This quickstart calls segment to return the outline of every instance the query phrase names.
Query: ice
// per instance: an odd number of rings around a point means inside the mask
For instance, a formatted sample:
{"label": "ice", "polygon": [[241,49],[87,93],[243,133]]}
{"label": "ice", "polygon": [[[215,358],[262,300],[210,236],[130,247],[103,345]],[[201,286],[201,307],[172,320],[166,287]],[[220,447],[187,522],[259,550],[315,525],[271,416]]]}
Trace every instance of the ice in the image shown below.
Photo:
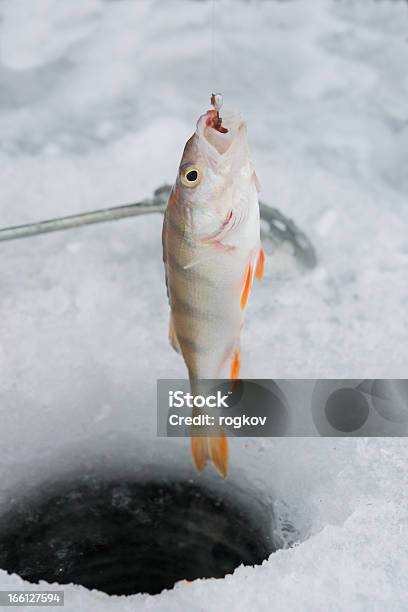
{"label": "ice", "polygon": [[[62,3],[57,0],[25,1],[4,0],[0,10],[0,227],[140,200],[174,178],[184,144],[214,90],[223,92],[225,110],[237,109],[245,116],[263,199],[294,219],[316,245],[320,263],[314,271],[299,278],[276,278],[270,271],[251,297],[243,340],[243,375],[248,378],[320,377],[351,378],[405,377],[408,351],[407,135],[408,59],[406,2],[334,2],[216,1],[216,20],[213,2],[102,0]],[[98,456],[104,467],[124,463],[137,471],[140,456],[157,465],[163,460],[194,478],[187,441],[156,439],[155,379],[185,377],[184,366],[167,344],[168,315],[161,257],[161,217],[156,215],[0,245],[0,413],[1,417],[0,506],[17,484],[33,490],[37,482]],[[77,586],[66,586],[66,610],[190,610],[366,610],[406,610],[407,574],[407,446],[403,440],[258,440],[232,443],[231,481],[245,478],[286,509],[298,532],[299,545],[276,553],[260,568],[242,567],[224,580],[195,581],[158,596],[109,597]],[[19,577],[0,573],[0,588],[29,588]]]}

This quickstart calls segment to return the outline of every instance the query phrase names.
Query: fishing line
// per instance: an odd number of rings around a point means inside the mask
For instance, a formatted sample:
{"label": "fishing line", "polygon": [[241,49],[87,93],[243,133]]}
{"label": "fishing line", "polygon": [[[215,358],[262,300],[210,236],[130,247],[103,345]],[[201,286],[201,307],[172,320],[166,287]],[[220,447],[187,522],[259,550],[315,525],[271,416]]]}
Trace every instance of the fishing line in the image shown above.
{"label": "fishing line", "polygon": [[215,83],[213,83],[213,78],[215,67],[215,0],[211,0],[209,20],[210,34],[210,83],[211,87],[209,88],[214,88]]}
{"label": "fishing line", "polygon": [[210,19],[211,50],[210,55],[211,55],[210,64],[210,80],[213,92],[217,91],[217,84],[215,81],[215,75],[217,74],[216,67],[216,19],[218,7],[218,0],[211,0]]}

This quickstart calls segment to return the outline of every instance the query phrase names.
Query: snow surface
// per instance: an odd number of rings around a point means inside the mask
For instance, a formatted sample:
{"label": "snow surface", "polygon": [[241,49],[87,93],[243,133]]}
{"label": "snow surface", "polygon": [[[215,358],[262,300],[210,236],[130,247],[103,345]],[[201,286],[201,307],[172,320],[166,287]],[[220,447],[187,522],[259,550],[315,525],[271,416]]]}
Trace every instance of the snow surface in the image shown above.
{"label": "snow surface", "polygon": [[[408,70],[408,11],[405,1],[233,1],[202,2],[143,0],[61,2],[57,0],[4,0],[0,8],[0,223],[1,227],[138,200],[175,176],[183,145],[213,90],[223,91],[226,106],[244,113],[264,200],[295,219],[313,240],[321,262],[314,272],[294,280],[275,279],[271,273],[251,298],[243,341],[243,375],[248,378],[321,377],[405,377],[408,351],[407,128]],[[1,415],[0,506],[7,505],[11,489],[29,487],[77,465],[122,465],[136,471],[166,463],[194,478],[186,440],[158,440],[155,435],[155,379],[184,377],[184,366],[167,344],[167,311],[161,256],[161,216],[152,216],[0,245],[0,409]],[[242,567],[224,580],[195,581],[155,597],[114,598],[79,587],[67,586],[65,610],[158,610],[163,611],[262,610],[405,610],[408,587],[407,443],[398,439],[307,439],[263,440],[233,441],[230,483],[246,481],[276,503],[276,513],[287,514],[298,530],[299,545],[274,554],[261,568]],[[0,572],[0,588],[29,587],[19,577]]]}

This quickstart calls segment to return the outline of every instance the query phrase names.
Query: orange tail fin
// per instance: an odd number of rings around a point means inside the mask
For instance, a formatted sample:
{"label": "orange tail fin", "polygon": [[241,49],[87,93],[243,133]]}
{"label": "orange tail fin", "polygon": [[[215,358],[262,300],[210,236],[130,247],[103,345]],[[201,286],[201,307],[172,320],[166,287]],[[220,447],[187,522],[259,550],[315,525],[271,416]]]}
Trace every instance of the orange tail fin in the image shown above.
{"label": "orange tail fin", "polygon": [[[193,425],[191,431],[191,446],[192,458],[196,469],[200,472],[205,468],[208,462],[212,462],[219,474],[224,478],[227,476],[228,468],[228,442],[222,426],[207,427],[204,425]],[[208,381],[191,378],[190,381],[193,395],[205,394],[212,389],[213,385],[211,381],[208,387]],[[193,408],[192,413],[193,417],[199,414],[208,414],[204,411]]]}
{"label": "orange tail fin", "polygon": [[191,436],[191,449],[193,461],[196,468],[200,473],[204,469],[207,463],[209,456],[208,442],[208,438],[206,437]]}
{"label": "orange tail fin", "polygon": [[203,470],[210,458],[216,469],[223,478],[227,477],[228,469],[228,458],[229,454],[228,447],[228,442],[226,437],[222,432],[221,435],[216,437],[203,437],[191,436],[191,447],[193,460],[194,464],[199,472]]}
{"label": "orange tail fin", "polygon": [[228,460],[229,456],[228,441],[223,432],[221,436],[208,438],[209,445],[210,449],[211,458],[213,463],[220,475],[224,478],[226,478],[228,471]]}

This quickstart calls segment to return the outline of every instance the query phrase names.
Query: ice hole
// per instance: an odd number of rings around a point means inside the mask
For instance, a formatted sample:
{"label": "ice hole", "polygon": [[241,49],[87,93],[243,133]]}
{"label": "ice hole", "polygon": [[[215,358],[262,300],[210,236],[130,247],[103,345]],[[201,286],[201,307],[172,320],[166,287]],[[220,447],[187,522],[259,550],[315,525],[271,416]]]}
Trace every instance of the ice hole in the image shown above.
{"label": "ice hole", "polygon": [[133,481],[128,478],[103,479],[99,476],[83,475],[77,478],[47,485],[34,496],[15,500],[13,507],[0,517],[0,567],[33,583],[43,580],[64,584],[71,583],[102,591],[110,595],[128,595],[138,593],[158,594],[164,589],[171,589],[178,581],[209,577],[223,578],[241,564],[254,565],[260,564],[280,546],[274,534],[272,511],[266,507],[198,484],[192,480],[164,481]]}

